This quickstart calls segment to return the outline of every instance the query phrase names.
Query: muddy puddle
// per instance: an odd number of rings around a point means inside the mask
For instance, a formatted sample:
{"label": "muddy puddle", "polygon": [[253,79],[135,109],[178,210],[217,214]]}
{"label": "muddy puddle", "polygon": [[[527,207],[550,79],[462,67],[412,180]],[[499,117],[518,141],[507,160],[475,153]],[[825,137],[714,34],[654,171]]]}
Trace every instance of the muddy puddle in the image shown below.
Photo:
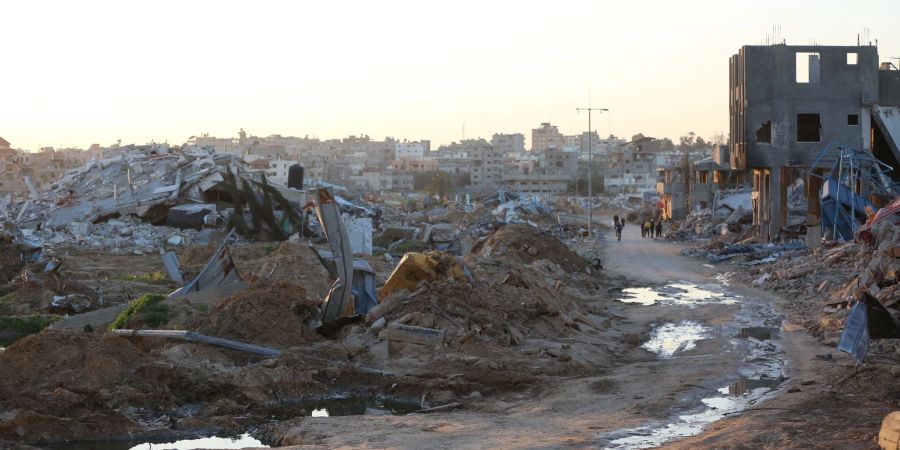
{"label": "muddy puddle", "polygon": [[177,440],[156,439],[148,441],[147,439],[130,441],[126,440],[92,441],[43,444],[43,448],[50,450],[167,450],[224,449],[238,449],[252,447],[268,448],[269,447],[248,434],[244,434],[234,437],[226,437],[214,436]]}
{"label": "muddy puddle", "polygon": [[753,407],[776,394],[782,388],[785,363],[780,342],[781,317],[769,305],[750,298],[742,298],[730,291],[727,285],[699,285],[688,283],[674,283],[664,286],[625,289],[622,301],[650,306],[660,304],[685,306],[689,308],[700,308],[706,305],[737,305],[738,310],[730,322],[712,327],[693,321],[667,322],[655,327],[643,348],[658,354],[660,359],[678,358],[680,353],[695,347],[697,341],[715,336],[728,338],[730,348],[741,358],[737,373],[722,375],[723,385],[701,388],[684,396],[681,409],[674,409],[668,420],[648,422],[632,428],[616,430],[598,435],[599,445],[604,448],[648,448],[660,446],[680,438],[699,434],[709,424]]}
{"label": "muddy puddle", "polygon": [[[423,409],[417,402],[377,397],[338,396],[319,399],[311,399],[285,402],[271,408],[271,418],[281,420],[302,416],[321,417],[329,417],[363,415],[404,415]],[[189,438],[175,439],[170,435],[151,438],[71,442],[44,444],[44,448],[51,450],[161,450],[169,449],[182,450],[207,449],[238,449],[250,447],[269,447],[247,433],[233,437],[226,437],[211,435],[205,436],[201,431]]]}
{"label": "muddy puddle", "polygon": [[348,397],[344,398],[332,398],[320,400],[307,400],[285,404],[283,411],[275,416],[284,419],[301,415],[308,415],[314,417],[328,417],[362,415],[403,415],[422,410],[421,406],[415,402],[381,398],[367,398]]}
{"label": "muddy puddle", "polygon": [[677,353],[683,352],[692,349],[696,347],[696,341],[708,338],[712,336],[712,329],[692,321],[683,321],[678,323],[668,323],[655,327],[651,333],[650,338],[647,342],[642,345],[643,348],[658,355],[662,359],[667,359],[672,357]]}
{"label": "muddy puddle", "polygon": [[722,285],[710,284],[699,285],[694,283],[680,282],[656,287],[636,287],[623,289],[624,296],[618,300],[626,303],[630,303],[648,306],[659,304],[688,306],[693,307],[709,304],[722,304],[727,305],[736,304],[740,297],[725,291]]}

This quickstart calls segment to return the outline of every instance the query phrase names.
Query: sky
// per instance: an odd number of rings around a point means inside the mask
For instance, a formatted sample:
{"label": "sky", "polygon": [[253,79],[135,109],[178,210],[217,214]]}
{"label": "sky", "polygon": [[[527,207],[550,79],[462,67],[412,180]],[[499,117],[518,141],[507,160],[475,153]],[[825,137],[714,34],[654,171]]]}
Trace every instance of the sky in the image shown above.
{"label": "sky", "polygon": [[83,0],[79,1],[5,1],[0,4],[3,36],[0,40],[0,135],[15,147],[34,151],[44,146],[85,148],[93,144],[164,142],[180,145],[193,135],[236,136],[241,127],[252,135],[315,136],[324,139],[366,134],[373,138],[430,139],[433,147],[461,139],[520,132],[530,141],[531,129],[548,120],[568,135],[587,130],[587,116],[575,108],[591,106],[611,111],[592,115],[592,127],[601,135],[668,137],[675,140],[691,131],[706,139],[728,131],[728,60],[742,45],[761,44],[777,25],[788,44],[854,45],[867,28],[872,41],[878,39],[880,58],[900,57],[900,0],[789,1],[655,0],[632,1],[370,1],[171,1],[135,2]]}

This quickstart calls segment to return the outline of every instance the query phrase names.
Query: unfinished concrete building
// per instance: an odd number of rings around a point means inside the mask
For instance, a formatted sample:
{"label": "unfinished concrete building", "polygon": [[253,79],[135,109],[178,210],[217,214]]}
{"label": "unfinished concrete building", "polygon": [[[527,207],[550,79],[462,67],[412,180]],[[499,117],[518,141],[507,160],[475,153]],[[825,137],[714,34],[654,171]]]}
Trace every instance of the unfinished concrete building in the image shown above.
{"label": "unfinished concrete building", "polygon": [[[893,86],[890,77],[880,73],[877,47],[871,46],[792,46],[791,45],[744,46],[730,60],[730,81],[729,100],[732,168],[744,172],[753,182],[754,225],[758,227],[760,237],[769,240],[775,238],[784,226],[788,225],[787,200],[788,187],[809,170],[822,170],[833,165],[834,160],[817,160],[824,147],[833,142],[852,148],[872,151],[873,130],[872,109],[877,106],[897,106],[894,90],[900,90],[900,84]],[[813,223],[820,214],[817,198],[820,185],[813,176],[806,182],[810,219]],[[880,91],[891,91],[891,96],[879,97]]]}

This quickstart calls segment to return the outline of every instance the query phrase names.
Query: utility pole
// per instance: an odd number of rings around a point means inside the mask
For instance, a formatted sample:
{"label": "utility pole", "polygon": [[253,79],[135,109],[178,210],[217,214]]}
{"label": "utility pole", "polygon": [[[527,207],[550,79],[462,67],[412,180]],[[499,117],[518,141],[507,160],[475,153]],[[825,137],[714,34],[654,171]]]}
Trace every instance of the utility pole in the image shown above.
{"label": "utility pole", "polygon": [[593,203],[592,180],[593,176],[592,159],[592,143],[591,114],[592,111],[608,112],[608,108],[594,108],[588,107],[586,108],[576,108],[576,112],[584,111],[588,111],[588,130],[589,164],[588,176],[589,218],[589,237],[593,238],[593,215],[592,210]]}

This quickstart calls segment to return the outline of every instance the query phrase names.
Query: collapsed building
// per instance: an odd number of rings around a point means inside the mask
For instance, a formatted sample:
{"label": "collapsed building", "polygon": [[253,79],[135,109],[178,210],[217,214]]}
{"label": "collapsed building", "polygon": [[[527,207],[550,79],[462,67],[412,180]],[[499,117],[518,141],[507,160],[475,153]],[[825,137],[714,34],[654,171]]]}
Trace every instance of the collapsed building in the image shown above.
{"label": "collapsed building", "polygon": [[[753,225],[761,239],[771,240],[781,236],[784,227],[788,225],[789,188],[799,179],[805,182],[808,211],[806,225],[815,227],[821,224],[823,215],[819,199],[823,182],[827,184],[828,170],[839,164],[845,150],[852,149],[871,155],[891,167],[898,168],[900,133],[900,73],[888,63],[879,66],[877,47],[870,45],[846,46],[794,46],[778,45],[745,45],[730,60],[729,110],[730,114],[730,162],[738,181],[752,184]],[[891,198],[890,193],[872,201],[875,207],[883,206]],[[850,182],[854,195],[864,195]],[[883,180],[888,187],[892,182]]]}

